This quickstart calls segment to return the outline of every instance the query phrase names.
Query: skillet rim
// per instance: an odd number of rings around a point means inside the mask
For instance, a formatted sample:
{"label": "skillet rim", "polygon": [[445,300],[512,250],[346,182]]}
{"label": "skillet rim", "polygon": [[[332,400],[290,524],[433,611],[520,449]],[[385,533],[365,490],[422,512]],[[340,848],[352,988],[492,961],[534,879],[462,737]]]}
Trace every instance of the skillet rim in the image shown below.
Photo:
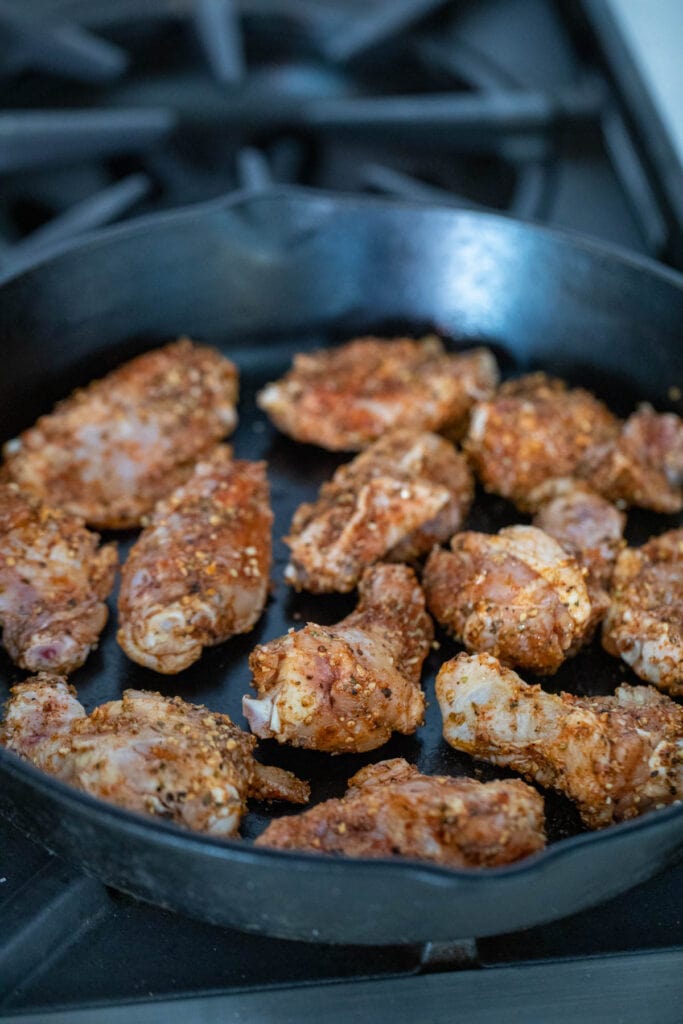
{"label": "skillet rim", "polygon": [[533,220],[516,217],[503,211],[439,205],[435,203],[387,196],[358,194],[352,192],[324,190],[305,186],[282,185],[261,189],[241,189],[213,198],[135,217],[125,222],[90,231],[48,245],[28,263],[22,263],[15,269],[0,274],[0,288],[38,269],[64,253],[88,248],[133,234],[151,225],[155,226],[201,213],[244,206],[254,206],[262,201],[298,199],[311,202],[327,200],[333,205],[394,208],[409,211],[437,212],[466,220],[470,219],[492,221],[521,227],[596,256],[612,258],[629,266],[653,274],[683,292],[683,273],[652,258],[571,228],[541,224]]}
{"label": "skillet rim", "polygon": [[[130,811],[72,787],[0,746],[0,776],[13,775],[43,793],[55,806],[74,804],[95,819],[103,815],[120,833],[134,833],[143,837],[151,832],[166,840],[166,844],[225,855],[225,859],[249,863],[285,859],[291,867],[303,870],[316,869],[350,874],[357,867],[377,873],[397,871],[398,875],[420,877],[423,881],[482,882],[491,877],[503,881],[566,859],[586,845],[618,841],[622,834],[648,830],[683,817],[683,800],[601,830],[582,832],[556,841],[545,848],[512,864],[482,868],[452,868],[410,858],[348,858],[256,846],[248,839],[220,839],[182,828],[157,818]],[[476,210],[394,198],[283,185],[259,190],[240,190],[208,200],[134,218],[122,224],[92,231],[47,247],[38,258],[0,277],[0,312],[4,286],[22,279],[67,253],[87,250],[170,223],[210,212],[254,207],[262,202],[294,199],[314,205],[327,203],[331,211],[350,207],[396,209],[406,213],[437,212],[462,220],[496,222],[551,239],[558,244],[589,253],[594,258],[617,262],[656,277],[683,294],[683,273],[640,254],[571,229],[543,225],[498,211]]]}

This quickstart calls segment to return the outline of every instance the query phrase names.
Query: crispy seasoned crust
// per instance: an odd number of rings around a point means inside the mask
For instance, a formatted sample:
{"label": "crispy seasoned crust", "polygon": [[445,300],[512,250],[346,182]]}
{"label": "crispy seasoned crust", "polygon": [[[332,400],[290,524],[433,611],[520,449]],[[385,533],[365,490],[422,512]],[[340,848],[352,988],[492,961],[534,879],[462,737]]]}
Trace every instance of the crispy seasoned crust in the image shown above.
{"label": "crispy seasoned crust", "polygon": [[359,587],[360,602],[353,613],[330,628],[311,623],[254,649],[249,662],[258,698],[244,697],[243,711],[253,732],[263,738],[276,738],[279,742],[334,753],[360,752],[377,748],[389,740],[393,731],[411,734],[423,721],[424,695],[420,685],[421,669],[433,638],[432,623],[424,608],[424,598],[412,570],[403,565],[379,565],[365,571]]}
{"label": "crispy seasoned crust", "polygon": [[113,586],[118,560],[115,545],[99,546],[99,536],[86,529],[82,519],[42,504],[33,497],[22,493],[15,484],[0,484],[0,621],[3,631],[3,643],[11,658],[21,667],[31,671],[51,671],[67,674],[81,666],[97,643],[108,617],[105,601]]}
{"label": "crispy seasoned crust", "polygon": [[483,783],[472,779],[421,775],[417,769],[400,758],[365,767],[350,780],[345,798],[328,800],[303,813],[273,821],[256,841],[256,845],[357,857],[410,857],[453,867],[484,867],[509,863],[544,848],[543,800],[533,788],[519,781],[498,781]]}
{"label": "crispy seasoned crust", "polygon": [[619,431],[619,422],[604,404],[583,388],[568,389],[564,382],[541,373],[535,373],[503,384],[493,399],[479,403],[474,409],[464,446],[477,475],[486,489],[510,499],[522,509],[534,510],[531,492],[550,479],[579,475],[583,464],[592,451],[615,440]]}
{"label": "crispy seasoned crust", "polygon": [[584,822],[593,829],[633,817],[683,798],[683,708],[650,687],[621,685],[612,697],[578,697],[545,693],[539,686],[526,685],[518,675],[487,654],[460,655],[443,665],[437,677],[436,692],[443,718],[444,737],[450,745],[486,761],[515,770],[544,786],[559,789],[577,804]]}
{"label": "crispy seasoned crust", "polygon": [[252,756],[256,740],[235,726],[227,715],[215,713],[202,706],[150,692],[126,690],[121,699],[96,707],[88,717],[63,678],[41,674],[12,689],[0,735],[0,741],[9,749],[71,785],[127,809],[158,816],[197,831],[225,837],[236,834],[248,798],[281,799],[304,804],[309,798],[309,786],[288,772],[258,764]]}
{"label": "crispy seasoned crust", "polygon": [[585,640],[592,625],[591,607],[583,574],[576,562],[553,538],[532,526],[511,526],[492,536],[468,531],[453,536],[450,552],[435,547],[426,564],[423,581],[428,608],[438,621],[451,631],[469,650],[490,652],[507,664],[520,666],[545,675],[553,674],[567,657],[576,652]]}
{"label": "crispy seasoned crust", "polygon": [[336,472],[332,480],[323,484],[317,502],[302,504],[294,515],[289,535],[285,539],[291,550],[290,561],[285,571],[285,580],[296,588],[318,593],[331,591],[347,592],[356,585],[365,567],[381,559],[409,561],[429,551],[434,543],[445,540],[460,528],[472,501],[474,485],[467,463],[448,441],[432,433],[400,429],[386,435]]}
{"label": "crispy seasoned crust", "polygon": [[147,352],[73,394],[31,428],[4,445],[4,474],[27,491],[50,503],[80,516],[93,526],[118,529],[136,526],[158,501],[190,476],[195,462],[236,427],[237,368],[215,350],[183,339],[164,347]]}
{"label": "crispy seasoned crust", "polygon": [[271,559],[272,514],[264,462],[232,461],[229,447],[219,445],[207,459],[198,463],[190,479],[159,504],[123,566],[119,603],[119,643],[132,660],[162,673],[177,673],[197,660],[205,646],[221,643],[233,635],[250,631],[260,616],[268,594]]}
{"label": "crispy seasoned crust", "polygon": [[666,532],[637,549],[626,548],[617,559],[613,580],[612,601],[603,625],[602,643],[607,652],[625,660],[639,677],[676,696],[683,696],[683,528]]}
{"label": "crispy seasoned crust", "polygon": [[406,338],[384,339],[373,337],[357,338],[339,347],[296,355],[292,368],[284,378],[265,387],[258,396],[258,403],[281,431],[296,439],[332,450],[361,450],[390,430],[400,426],[408,429],[455,433],[462,429],[473,403],[490,395],[497,384],[497,366],[489,349],[479,349],[459,354],[446,353],[440,338],[429,336],[419,340]]}

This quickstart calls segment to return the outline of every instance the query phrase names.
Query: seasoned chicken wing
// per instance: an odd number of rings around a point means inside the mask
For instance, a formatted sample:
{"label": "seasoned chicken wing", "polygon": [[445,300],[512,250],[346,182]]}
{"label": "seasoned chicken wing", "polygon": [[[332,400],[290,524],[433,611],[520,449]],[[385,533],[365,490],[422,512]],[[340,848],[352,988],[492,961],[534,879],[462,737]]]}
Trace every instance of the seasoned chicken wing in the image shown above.
{"label": "seasoned chicken wing", "polygon": [[21,492],[16,484],[0,484],[0,621],[3,631],[3,643],[11,658],[20,666],[30,671],[52,671],[67,674],[81,666],[97,643],[108,617],[105,601],[113,586],[117,562],[116,547],[112,545],[99,546],[99,536],[87,530],[79,517],[43,505],[36,499]]}
{"label": "seasoned chicken wing", "polygon": [[610,500],[626,506],[634,505],[663,513],[676,513],[683,510],[683,419],[672,413],[658,414],[648,405],[643,405],[624,424],[616,441],[596,450],[591,456],[586,474],[592,487]]}
{"label": "seasoned chicken wing", "polygon": [[473,495],[473,480],[465,459],[444,439],[435,434],[402,429],[391,432],[337,470],[332,480],[323,485],[316,503],[300,505],[293,519],[289,536],[285,539],[291,550],[291,557],[284,578],[296,588],[320,593],[329,591],[348,592],[356,585],[364,568],[381,559],[408,561],[430,550],[434,543],[445,540],[459,529],[469,509]]}
{"label": "seasoned chicken wing", "polygon": [[104,528],[135,527],[160,499],[188,478],[197,459],[206,455],[215,444],[234,429],[236,423],[237,373],[235,366],[216,351],[184,339],[139,356],[58,404],[51,414],[41,417],[34,426],[4,446],[4,474],[20,484],[21,488],[58,507],[82,516],[89,524]]}
{"label": "seasoned chicken wing", "polygon": [[458,354],[447,353],[438,337],[429,336],[420,340],[367,337],[355,339],[339,347],[296,355],[292,369],[284,378],[265,387],[258,396],[258,403],[281,431],[298,440],[332,450],[361,450],[395,427],[453,433],[462,430],[473,403],[492,394],[498,380],[497,367],[493,355],[485,348]]}
{"label": "seasoned chicken wing", "polygon": [[659,535],[638,549],[625,549],[618,558],[613,579],[612,601],[603,625],[602,645],[610,653],[625,660],[637,675],[676,696],[683,696],[683,528]]}
{"label": "seasoned chicken wing", "polygon": [[542,849],[545,844],[543,802],[536,790],[519,781],[496,781],[484,783],[471,779],[421,775],[417,768],[399,758],[364,767],[349,780],[349,788],[344,798],[328,800],[303,813],[272,821],[255,845],[359,857],[408,857],[454,867],[489,867],[509,863]]}
{"label": "seasoned chicken wing", "polygon": [[486,489],[510,499],[523,509],[534,510],[529,497],[535,488],[553,478],[581,475],[582,466],[593,452],[617,438],[620,423],[604,405],[585,389],[568,389],[562,381],[537,373],[503,384],[494,398],[477,404],[472,414],[469,431],[464,446],[475,470]]}
{"label": "seasoned chicken wing", "polygon": [[252,731],[262,738],[276,738],[279,742],[332,753],[360,752],[375,749],[389,740],[393,731],[411,735],[422,722],[425,703],[420,683],[421,668],[433,638],[432,623],[424,608],[424,597],[412,570],[403,565],[379,565],[365,571],[359,586],[360,601],[355,611],[333,627],[311,624],[254,649],[249,662],[258,698],[243,697],[243,711]]}
{"label": "seasoned chicken wing", "polygon": [[268,594],[271,557],[271,537],[272,515],[264,463],[233,461],[228,446],[218,446],[210,456],[197,464],[190,479],[159,503],[123,567],[119,603],[119,643],[133,661],[164,674],[180,672],[200,657],[203,647],[220,643],[235,634],[248,632],[260,617]]}
{"label": "seasoned chicken wing", "polygon": [[236,834],[248,798],[281,799],[303,804],[309,799],[309,786],[284,770],[258,764],[253,756],[256,740],[235,726],[227,715],[214,713],[203,707],[149,692],[126,690],[121,700],[98,706],[88,716],[63,678],[41,674],[13,688],[0,731],[0,742],[12,751],[73,786],[125,808],[154,815],[215,836],[227,837]]}
{"label": "seasoned chicken wing", "polygon": [[451,542],[451,552],[435,547],[427,562],[423,579],[428,608],[439,622],[470,650],[491,652],[508,664],[520,666],[542,674],[552,675],[567,657],[576,652],[585,641],[592,624],[592,611],[583,573],[574,559],[554,539],[535,527],[518,525],[505,528],[495,535],[470,532],[457,533]]}
{"label": "seasoned chicken wing", "polygon": [[583,482],[565,478],[549,482],[534,492],[534,505],[539,509],[532,524],[555,539],[586,571],[586,583],[592,610],[592,622],[595,626],[603,617],[609,605],[609,589],[617,556],[624,545],[623,535],[626,519],[625,515],[611,503],[594,492]]}
{"label": "seasoned chicken wing", "polygon": [[621,685],[612,697],[578,697],[545,693],[539,686],[526,685],[517,674],[488,655],[460,655],[443,665],[437,677],[436,692],[443,718],[444,737],[451,746],[497,765],[515,770],[546,787],[554,787],[575,801],[586,825],[597,828],[633,817],[683,798],[683,708],[650,687]]}

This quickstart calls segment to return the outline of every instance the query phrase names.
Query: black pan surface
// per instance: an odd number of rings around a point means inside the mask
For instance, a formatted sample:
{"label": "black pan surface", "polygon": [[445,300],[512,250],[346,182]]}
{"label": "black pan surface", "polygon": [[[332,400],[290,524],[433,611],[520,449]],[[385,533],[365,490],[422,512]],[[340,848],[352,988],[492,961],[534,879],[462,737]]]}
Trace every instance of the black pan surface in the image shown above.
{"label": "black pan surface", "polygon": [[[281,582],[287,551],[281,540],[297,504],[312,497],[344,458],[292,442],[275,431],[253,403],[258,387],[284,372],[295,352],[338,342],[358,333],[441,332],[454,348],[491,343],[506,374],[541,368],[592,388],[623,415],[641,399],[682,412],[676,388],[683,384],[683,283],[677,274],[588,242],[491,215],[289,190],[216,202],[100,233],[0,287],[3,371],[0,380],[0,437],[4,440],[28,425],[59,398],[138,352],[183,333],[223,348],[241,371],[240,425],[232,441],[239,458],[267,458],[275,513],[275,592],[254,632],[206,652],[201,661],[177,677],[161,677],[128,661],[115,643],[114,612],[99,649],[72,678],[87,709],[118,696],[125,687],[156,689],[227,712],[242,726],[241,697],[248,689],[247,657],[252,647],[308,620],[331,624],[352,609],[354,597],[295,595]],[[558,917],[612,896],[663,868],[683,850],[683,808],[673,807],[597,834],[585,834],[573,805],[556,794],[545,794],[550,845],[545,852],[507,869],[459,872],[406,862],[357,862],[255,849],[247,842],[218,842],[108,806],[69,789],[0,749],[0,810],[34,838],[117,888],[208,920],[285,937],[359,943],[393,943],[499,933]],[[314,801],[343,794],[347,778],[366,762],[403,755],[428,773],[468,774],[487,779],[505,774],[457,753],[444,743],[433,688],[435,672],[459,647],[439,632],[440,649],[431,654],[424,679],[430,703],[425,726],[413,737],[396,737],[378,752],[334,757],[261,743],[261,757],[311,780]],[[636,677],[594,643],[543,684],[549,689],[601,695]],[[467,526],[489,531],[523,519],[507,502],[479,494]],[[676,519],[632,511],[627,536],[634,543],[678,524]],[[253,805],[241,831],[251,839],[286,805]],[[0,654],[0,701],[23,674]],[[123,558],[134,535],[118,537]]]}

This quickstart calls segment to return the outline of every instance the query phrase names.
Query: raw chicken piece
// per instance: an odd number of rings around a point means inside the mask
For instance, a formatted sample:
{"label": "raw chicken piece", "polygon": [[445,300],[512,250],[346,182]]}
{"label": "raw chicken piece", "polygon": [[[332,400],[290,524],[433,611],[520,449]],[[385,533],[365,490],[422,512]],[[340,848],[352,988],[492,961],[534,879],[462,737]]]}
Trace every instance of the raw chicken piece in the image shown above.
{"label": "raw chicken piece", "polygon": [[580,475],[582,466],[593,451],[617,438],[620,423],[604,405],[585,389],[568,389],[564,382],[536,373],[505,383],[491,400],[479,403],[473,411],[468,435],[464,445],[475,471],[486,489],[510,499],[522,509],[534,510],[529,496],[536,487],[553,478]]}
{"label": "raw chicken piece", "polygon": [[0,744],[73,786],[125,808],[165,818],[191,829],[221,837],[235,836],[248,798],[283,799],[298,803],[308,802],[309,786],[285,770],[258,765],[252,754],[257,741],[234,725],[227,715],[214,713],[203,707],[150,692],[126,690],[121,700],[98,706],[88,716],[63,678],[41,674],[13,688],[0,734]]}
{"label": "raw chicken piece", "polygon": [[349,463],[340,467],[331,481],[323,484],[317,502],[300,506],[293,519],[290,533],[286,540],[291,550],[291,558],[285,572],[285,580],[296,588],[318,593],[330,591],[347,592],[355,587],[364,568],[381,559],[408,561],[430,550],[434,543],[446,539],[459,529],[470,507],[474,491],[472,476],[464,459],[448,441],[435,434],[398,429],[380,439]]}
{"label": "raw chicken piece", "polygon": [[237,372],[235,366],[216,351],[183,339],[159,349],[147,352],[73,394],[31,428],[4,445],[4,473],[26,490],[54,505],[83,517],[89,524],[103,528],[124,528],[136,526],[158,501],[189,477],[197,459],[206,455],[217,442],[233,430],[236,424]]}
{"label": "raw chicken piece", "polygon": [[178,673],[200,657],[203,647],[223,642],[233,635],[250,631],[262,613],[269,589],[272,515],[264,463],[232,461],[229,447],[219,445],[206,460],[198,463],[191,478],[158,505],[123,567],[119,603],[119,643],[133,661],[164,674]]}
{"label": "raw chicken piece", "polygon": [[625,660],[637,675],[676,696],[683,696],[683,528],[660,535],[639,548],[624,550],[618,558],[613,579],[612,601],[603,625],[603,646],[610,653]]}
{"label": "raw chicken piece", "polygon": [[587,475],[592,487],[610,500],[626,506],[634,505],[663,513],[676,513],[683,510],[683,419],[672,413],[658,414],[648,405],[644,405],[626,421],[616,442],[593,454]]}
{"label": "raw chicken piece", "polygon": [[426,564],[423,580],[428,607],[437,620],[445,626],[470,650],[491,652],[508,664],[521,666],[546,675],[553,674],[567,657],[575,653],[585,640],[592,623],[592,611],[583,574],[573,557],[567,554],[554,539],[535,527],[518,525],[505,528],[495,535],[464,531],[452,538],[450,552],[435,547]]}
{"label": "raw chicken piece", "polygon": [[258,395],[258,403],[281,431],[298,440],[332,450],[361,450],[389,431],[400,426],[408,429],[459,432],[463,427],[473,403],[492,394],[498,379],[497,366],[489,349],[479,349],[457,354],[446,353],[439,337],[428,336],[420,340],[367,337],[355,339],[339,347],[296,355],[292,370],[279,381],[268,385]]}
{"label": "raw chicken piece", "polygon": [[11,658],[20,666],[30,671],[46,670],[67,674],[81,666],[97,643],[108,617],[105,601],[113,586],[117,563],[115,545],[98,546],[100,537],[86,529],[82,519],[43,505],[34,498],[20,492],[16,484],[0,484],[0,623],[3,629],[3,643]]}
{"label": "raw chicken piece", "polygon": [[487,654],[471,656],[462,654],[443,665],[437,677],[436,693],[443,717],[445,738],[451,746],[497,765],[513,769],[545,787],[553,787],[574,800],[587,826],[597,828],[633,817],[683,798],[683,708],[650,687],[621,685],[612,697],[578,697],[545,693],[539,686],[526,685],[515,673]]}
{"label": "raw chicken piece", "polygon": [[496,781],[484,783],[472,779],[421,775],[417,769],[402,759],[392,759],[363,768],[349,780],[349,789],[343,799],[331,799],[302,813],[273,821],[256,841],[256,845],[359,857],[384,857],[399,856],[420,859],[452,867],[488,867],[510,863],[541,849],[545,846],[543,800],[535,790],[520,781]]}
{"label": "raw chicken piece", "polygon": [[378,565],[365,572],[359,586],[360,602],[353,613],[331,628],[312,624],[255,648],[249,662],[258,698],[243,697],[243,711],[252,731],[262,738],[275,738],[280,742],[332,753],[360,752],[375,749],[388,741],[393,731],[411,735],[422,722],[425,704],[420,682],[421,669],[433,638],[432,622],[424,609],[424,597],[413,572],[404,565]]}
{"label": "raw chicken piece", "polygon": [[533,524],[555,539],[577,562],[586,572],[586,583],[592,611],[590,633],[604,616],[610,603],[609,589],[618,553],[624,547],[623,534],[626,516],[612,504],[594,492],[583,482],[565,478],[553,481],[534,491],[534,504],[539,510],[533,520]]}

